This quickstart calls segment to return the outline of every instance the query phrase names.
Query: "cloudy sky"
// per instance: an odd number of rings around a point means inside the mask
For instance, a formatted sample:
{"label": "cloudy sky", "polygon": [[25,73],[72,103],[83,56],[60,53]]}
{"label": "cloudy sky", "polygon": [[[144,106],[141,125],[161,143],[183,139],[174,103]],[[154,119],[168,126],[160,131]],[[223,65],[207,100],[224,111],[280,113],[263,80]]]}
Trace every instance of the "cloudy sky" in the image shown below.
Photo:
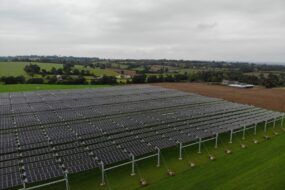
{"label": "cloudy sky", "polygon": [[0,55],[28,55],[32,54],[49,55],[96,56],[103,58],[153,58],[219,60],[273,62],[285,62],[285,0],[279,0],[155,0],[0,0]]}

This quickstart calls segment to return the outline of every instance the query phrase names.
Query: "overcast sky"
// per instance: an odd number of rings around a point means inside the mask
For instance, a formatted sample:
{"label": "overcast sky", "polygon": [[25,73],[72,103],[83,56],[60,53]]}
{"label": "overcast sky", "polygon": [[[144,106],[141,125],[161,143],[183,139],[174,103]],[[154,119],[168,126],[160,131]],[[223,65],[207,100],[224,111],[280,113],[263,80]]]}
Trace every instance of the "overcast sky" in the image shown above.
{"label": "overcast sky", "polygon": [[152,58],[218,60],[273,62],[285,62],[285,0],[0,0],[0,55],[28,55],[32,54],[47,55],[93,56],[104,58]]}

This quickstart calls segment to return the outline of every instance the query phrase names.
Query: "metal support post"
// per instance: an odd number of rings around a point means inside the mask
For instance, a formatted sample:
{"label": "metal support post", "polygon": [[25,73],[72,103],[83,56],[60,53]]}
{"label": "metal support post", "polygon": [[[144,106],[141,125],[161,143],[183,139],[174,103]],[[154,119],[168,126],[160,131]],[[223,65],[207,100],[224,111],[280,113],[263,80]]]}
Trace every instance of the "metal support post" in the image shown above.
{"label": "metal support post", "polygon": [[245,137],[246,125],[245,127],[244,125],[243,130],[243,136],[242,138],[244,141]]}
{"label": "metal support post", "polygon": [[232,143],[233,133],[233,129],[231,129],[230,134],[230,139],[229,143],[231,144]]}
{"label": "metal support post", "polygon": [[65,171],[65,176],[66,186],[66,190],[70,190],[69,181],[68,177],[68,173],[66,172]]}
{"label": "metal support post", "polygon": [[254,135],[258,134],[257,133],[257,122],[254,127]]}
{"label": "metal support post", "polygon": [[182,160],[182,143],[179,143],[179,160]]}
{"label": "metal support post", "polygon": [[284,114],[282,117],[281,127],[283,127],[284,118]]}
{"label": "metal support post", "polygon": [[215,148],[218,148],[218,134],[219,136],[218,132],[216,135],[215,144]]}
{"label": "metal support post", "polygon": [[275,128],[276,124],[276,118],[274,118],[273,128]]}
{"label": "metal support post", "polygon": [[26,188],[26,184],[27,183],[23,182],[23,190],[27,189]]}
{"label": "metal support post", "polygon": [[161,149],[157,148],[157,167],[160,167],[160,150]]}
{"label": "metal support post", "polygon": [[101,175],[102,173],[101,178],[101,185],[100,183],[101,186],[105,185],[105,169],[103,161],[101,161],[101,173],[102,171]]}
{"label": "metal support post", "polygon": [[267,119],[265,122],[264,128],[264,132],[267,132]]}
{"label": "metal support post", "polygon": [[199,138],[198,151],[199,154],[201,154],[201,143],[202,139],[200,138]]}
{"label": "metal support post", "polygon": [[131,154],[132,161],[131,165],[132,163],[132,170],[130,175],[133,176],[135,175],[135,158],[133,154]]}

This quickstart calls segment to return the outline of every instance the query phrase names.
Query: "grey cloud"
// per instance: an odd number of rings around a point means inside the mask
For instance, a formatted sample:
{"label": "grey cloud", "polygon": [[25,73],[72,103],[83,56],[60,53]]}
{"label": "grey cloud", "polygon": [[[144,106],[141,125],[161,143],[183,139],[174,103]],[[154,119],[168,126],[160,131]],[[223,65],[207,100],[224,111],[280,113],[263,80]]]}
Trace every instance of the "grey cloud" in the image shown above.
{"label": "grey cloud", "polygon": [[213,22],[215,23],[202,23],[198,24],[197,29],[199,30],[203,30],[201,31],[205,30],[209,30],[214,28],[218,25],[217,22]]}
{"label": "grey cloud", "polygon": [[81,0],[0,0],[0,55],[38,54],[45,55],[50,54],[84,56],[96,56],[108,58],[159,58],[182,59],[225,60],[250,61],[268,61],[285,62],[285,10],[285,0],[242,0],[238,1],[230,0],[202,0],[196,1],[180,0]]}

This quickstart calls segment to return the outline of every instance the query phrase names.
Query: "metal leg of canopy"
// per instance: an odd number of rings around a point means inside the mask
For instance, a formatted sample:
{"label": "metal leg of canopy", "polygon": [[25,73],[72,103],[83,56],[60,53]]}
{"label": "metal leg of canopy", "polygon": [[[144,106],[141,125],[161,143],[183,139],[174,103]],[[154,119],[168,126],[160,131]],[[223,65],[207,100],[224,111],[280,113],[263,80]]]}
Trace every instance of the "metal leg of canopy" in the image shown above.
{"label": "metal leg of canopy", "polygon": [[131,161],[125,162],[124,163],[113,166],[106,168],[104,162],[102,161],[100,162],[101,174],[101,183],[100,183],[102,186],[105,185],[105,173],[110,170],[121,167],[127,165],[131,164],[131,176],[135,175],[135,163],[139,161],[140,161],[153,157],[157,156],[157,167],[160,167],[160,150],[157,146],[156,148],[157,152],[158,153],[150,155],[136,159],[134,155],[133,154],[129,155],[131,156]]}
{"label": "metal leg of canopy", "polygon": [[66,190],[70,190],[69,182],[68,177],[67,171],[66,173],[65,171],[64,177],[65,178],[54,181],[43,184],[38,185],[30,187],[26,187],[26,183],[24,181],[23,186],[24,187],[18,190],[31,190],[39,188],[48,186],[59,183],[64,182],[65,182],[66,188]]}
{"label": "metal leg of canopy", "polygon": [[215,140],[215,148],[219,147],[218,146],[218,134],[216,134],[215,137],[203,140],[201,139],[203,138],[199,138],[199,140],[190,144],[182,145],[184,144],[180,142],[179,145],[179,155],[178,159],[181,160],[183,159],[183,154],[182,156],[183,151],[183,147],[184,148],[196,145],[198,144],[198,152],[200,155],[201,151],[201,146],[203,142],[212,141],[210,140]]}
{"label": "metal leg of canopy", "polygon": [[264,132],[267,132],[267,127],[268,121],[266,119],[264,126]]}

